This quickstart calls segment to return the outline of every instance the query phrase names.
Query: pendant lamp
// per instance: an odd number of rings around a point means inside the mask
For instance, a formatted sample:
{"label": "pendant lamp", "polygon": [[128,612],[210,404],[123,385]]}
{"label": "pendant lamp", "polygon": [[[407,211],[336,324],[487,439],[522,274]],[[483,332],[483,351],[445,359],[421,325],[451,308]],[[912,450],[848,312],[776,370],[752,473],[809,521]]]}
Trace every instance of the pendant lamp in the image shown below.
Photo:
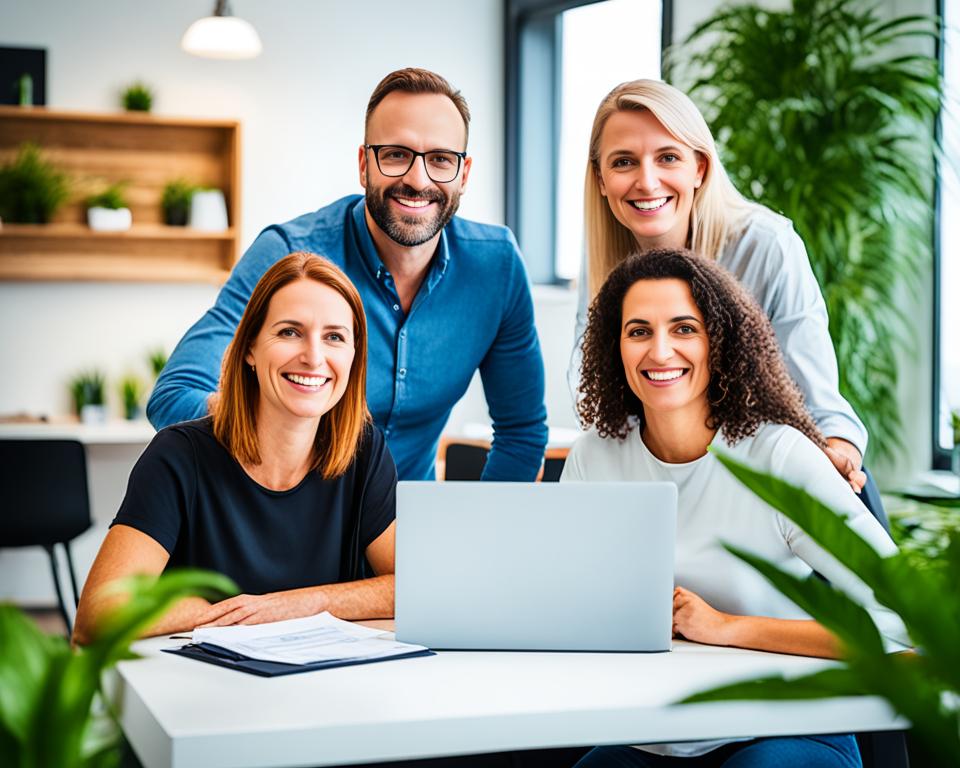
{"label": "pendant lamp", "polygon": [[257,57],[262,52],[262,45],[259,35],[249,22],[231,15],[228,0],[216,0],[214,15],[194,21],[185,32],[181,41],[181,48],[188,53],[201,57],[223,59],[244,59]]}

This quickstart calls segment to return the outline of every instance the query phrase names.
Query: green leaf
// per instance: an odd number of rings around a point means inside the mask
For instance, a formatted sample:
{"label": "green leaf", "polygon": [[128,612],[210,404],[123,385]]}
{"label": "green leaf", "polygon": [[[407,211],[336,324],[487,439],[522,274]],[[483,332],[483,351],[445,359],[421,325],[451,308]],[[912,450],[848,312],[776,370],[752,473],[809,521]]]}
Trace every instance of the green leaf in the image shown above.
{"label": "green leaf", "polygon": [[724,544],[726,549],[761,573],[779,591],[837,636],[846,647],[857,653],[883,654],[884,648],[879,632],[868,612],[846,595],[817,578],[798,578],[779,569],[763,559],[730,544]]}
{"label": "green leaf", "polygon": [[691,695],[677,702],[681,704],[736,700],[791,700],[860,695],[867,693],[855,675],[847,667],[834,667],[801,677],[788,679],[778,675],[731,683]]}

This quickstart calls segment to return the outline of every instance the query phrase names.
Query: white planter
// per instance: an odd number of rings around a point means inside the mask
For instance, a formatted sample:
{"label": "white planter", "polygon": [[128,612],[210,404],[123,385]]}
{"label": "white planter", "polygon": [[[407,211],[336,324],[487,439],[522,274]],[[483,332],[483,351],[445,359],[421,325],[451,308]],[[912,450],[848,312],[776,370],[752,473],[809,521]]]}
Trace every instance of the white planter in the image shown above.
{"label": "white planter", "polygon": [[202,190],[194,193],[191,200],[189,226],[196,229],[207,231],[224,231],[229,228],[224,196],[220,190]]}
{"label": "white planter", "polygon": [[107,420],[107,409],[105,405],[99,405],[87,404],[82,406],[80,416],[81,423],[90,425],[105,424]]}
{"label": "white planter", "polygon": [[130,208],[111,209],[100,207],[92,207],[87,209],[87,218],[89,227],[93,230],[100,231],[122,231],[131,228],[132,216]]}

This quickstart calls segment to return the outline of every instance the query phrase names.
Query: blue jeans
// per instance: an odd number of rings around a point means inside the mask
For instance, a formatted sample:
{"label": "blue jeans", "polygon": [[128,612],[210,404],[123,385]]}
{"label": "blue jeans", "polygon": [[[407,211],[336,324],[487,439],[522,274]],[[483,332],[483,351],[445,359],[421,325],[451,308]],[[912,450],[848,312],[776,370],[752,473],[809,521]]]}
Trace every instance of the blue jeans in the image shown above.
{"label": "blue jeans", "polygon": [[863,768],[860,755],[854,735],[822,735],[816,736],[777,737],[730,743],[698,757],[668,757],[646,752],[627,746],[596,747],[577,763],[575,768],[722,768],[795,768],[821,767],[828,768]]}

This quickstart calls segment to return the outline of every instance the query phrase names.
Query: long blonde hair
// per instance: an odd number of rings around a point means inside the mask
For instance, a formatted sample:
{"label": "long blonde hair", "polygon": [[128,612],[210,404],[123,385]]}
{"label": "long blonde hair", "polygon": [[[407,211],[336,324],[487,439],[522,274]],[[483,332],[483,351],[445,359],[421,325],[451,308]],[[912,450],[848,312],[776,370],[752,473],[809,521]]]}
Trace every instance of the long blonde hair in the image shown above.
{"label": "long blonde hair", "polygon": [[744,198],[735,188],[726,173],[719,158],[714,140],[703,116],[687,95],[662,81],[641,79],[619,84],[601,102],[593,122],[584,185],[584,217],[589,297],[595,296],[609,273],[630,254],[638,251],[638,245],[631,232],[615,218],[605,197],[601,194],[599,182],[599,156],[601,135],[609,117],[619,111],[648,110],[676,140],[686,145],[706,161],[702,184],[696,191],[691,212],[689,247],[694,252],[712,260],[717,259],[729,237],[737,230],[745,214],[759,206]]}

